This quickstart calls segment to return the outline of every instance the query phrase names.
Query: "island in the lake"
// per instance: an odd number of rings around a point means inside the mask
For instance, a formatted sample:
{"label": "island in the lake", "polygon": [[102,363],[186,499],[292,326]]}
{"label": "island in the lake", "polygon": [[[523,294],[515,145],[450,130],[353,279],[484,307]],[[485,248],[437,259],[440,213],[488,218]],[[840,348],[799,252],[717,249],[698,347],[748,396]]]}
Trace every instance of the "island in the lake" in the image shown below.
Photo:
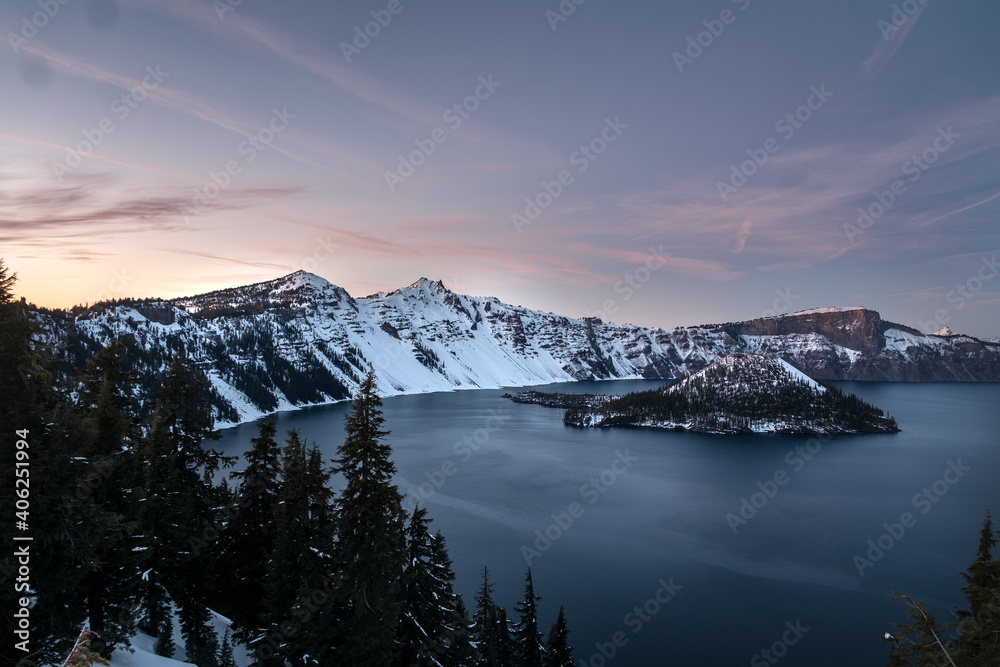
{"label": "island in the lake", "polygon": [[533,391],[503,395],[513,401],[565,409],[564,424],[576,427],[639,427],[721,434],[769,433],[810,435],[829,434],[894,433],[900,430],[892,417],[854,395],[814,380],[777,356],[735,353],[717,361],[701,371],[663,387],[619,396],[584,394],[551,394]]}

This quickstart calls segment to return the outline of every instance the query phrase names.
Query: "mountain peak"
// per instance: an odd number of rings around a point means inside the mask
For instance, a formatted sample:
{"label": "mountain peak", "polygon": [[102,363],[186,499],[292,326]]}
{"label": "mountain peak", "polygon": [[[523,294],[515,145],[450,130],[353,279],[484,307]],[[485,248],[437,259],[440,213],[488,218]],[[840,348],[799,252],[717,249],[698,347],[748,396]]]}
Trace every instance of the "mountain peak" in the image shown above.
{"label": "mountain peak", "polygon": [[799,382],[819,393],[825,392],[825,388],[813,379],[776,355],[736,352],[719,359],[700,371],[670,387],[668,391],[681,389],[692,382],[695,378],[714,378],[722,384],[741,388],[742,390],[753,389],[764,390],[768,387],[778,386],[790,382]]}
{"label": "mountain peak", "polygon": [[309,287],[320,289],[334,286],[329,281],[315,274],[303,270],[299,270],[269,282],[274,285],[274,291],[279,291],[292,290],[304,287]]}
{"label": "mountain peak", "polygon": [[425,277],[422,277],[407,287],[412,288],[427,288],[448,291],[441,280],[432,280]]}
{"label": "mountain peak", "polygon": [[404,288],[397,289],[389,294],[399,293],[405,291],[414,291],[427,292],[433,294],[448,294],[452,292],[445,286],[441,280],[432,280],[425,277],[421,277],[416,281]]}

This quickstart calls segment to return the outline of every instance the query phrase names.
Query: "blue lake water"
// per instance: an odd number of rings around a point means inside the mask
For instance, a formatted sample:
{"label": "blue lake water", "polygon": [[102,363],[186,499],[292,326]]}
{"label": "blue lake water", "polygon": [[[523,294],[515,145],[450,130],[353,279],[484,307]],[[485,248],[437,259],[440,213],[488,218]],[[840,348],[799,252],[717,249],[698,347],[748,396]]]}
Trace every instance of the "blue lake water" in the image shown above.
{"label": "blue lake water", "polygon": [[[561,410],[511,403],[498,389],[392,397],[384,405],[401,491],[430,509],[434,527],[445,534],[458,578],[455,586],[472,610],[483,566],[488,564],[496,596],[510,614],[521,595],[528,558],[540,601],[540,625],[546,630],[565,603],[577,664],[622,666],[771,664],[761,651],[785,665],[884,665],[888,653],[880,635],[907,616],[904,603],[889,601],[894,590],[925,600],[941,621],[952,620],[951,609],[963,604],[961,572],[972,562],[985,509],[1000,513],[1000,384],[907,384],[835,382],[893,414],[902,430],[899,434],[839,437],[824,442],[789,436],[714,436],[629,429],[583,430],[563,427]],[[294,427],[332,458],[343,437],[344,403],[275,415],[280,434]],[[617,393],[656,386],[653,382],[616,381],[546,385],[546,391]],[[216,446],[233,455],[247,450],[255,425],[227,429]],[[865,555],[881,539],[882,550]]]}

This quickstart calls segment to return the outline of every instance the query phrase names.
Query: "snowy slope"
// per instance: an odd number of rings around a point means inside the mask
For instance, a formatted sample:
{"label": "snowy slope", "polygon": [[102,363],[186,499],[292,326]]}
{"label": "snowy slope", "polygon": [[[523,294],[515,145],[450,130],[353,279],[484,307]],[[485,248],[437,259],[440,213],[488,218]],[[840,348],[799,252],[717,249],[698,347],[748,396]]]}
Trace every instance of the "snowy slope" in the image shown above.
{"label": "snowy slope", "polygon": [[[155,654],[154,647],[156,642],[155,638],[140,632],[130,640],[131,651],[120,649],[113,653],[110,662],[110,667],[178,667],[189,666],[193,664],[186,661],[186,655],[184,649],[184,642],[180,629],[180,624],[175,621],[174,626],[174,642],[177,649],[174,657],[168,658]],[[232,622],[220,615],[213,612],[211,624],[216,633],[219,642],[221,643],[225,632],[229,629]],[[247,667],[252,663],[252,658],[240,644],[234,646],[233,656],[238,667]]]}
{"label": "snowy slope", "polygon": [[252,420],[271,412],[348,398],[368,370],[374,367],[385,395],[473,388],[492,388],[591,379],[674,378],[690,375],[731,353],[741,351],[776,355],[810,376],[822,379],[1000,381],[1000,347],[963,336],[925,336],[914,330],[882,321],[877,313],[860,308],[829,308],[752,321],[666,330],[605,323],[596,318],[576,319],[505,304],[495,298],[455,294],[439,282],[423,278],[407,287],[358,299],[318,276],[300,271],[275,280],[171,301],[130,301],[96,305],[86,310],[37,316],[52,339],[63,343],[77,365],[111,339],[131,335],[136,339],[130,363],[149,383],[148,390],[174,354],[180,353],[203,369],[212,382],[219,426]]}

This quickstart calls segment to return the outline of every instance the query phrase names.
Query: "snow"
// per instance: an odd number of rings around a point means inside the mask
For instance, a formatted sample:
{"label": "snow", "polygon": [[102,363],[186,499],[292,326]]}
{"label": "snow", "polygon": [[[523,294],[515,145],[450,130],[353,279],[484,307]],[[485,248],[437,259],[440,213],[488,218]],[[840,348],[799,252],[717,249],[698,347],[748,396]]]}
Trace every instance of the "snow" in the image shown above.
{"label": "snow", "polygon": [[927,336],[913,334],[897,329],[888,329],[884,334],[886,345],[886,349],[896,353],[908,360],[912,358],[910,352],[912,350],[926,350],[928,346],[940,347],[948,345],[948,342],[939,338],[931,338]]}
{"label": "snow", "polygon": [[799,311],[790,314],[789,316],[836,313],[842,313],[867,310],[863,307],[857,306],[859,307],[828,307],[811,309]]}
{"label": "snow", "polygon": [[[180,630],[180,625],[175,617],[173,639],[177,649],[173,658],[164,657],[155,654],[155,638],[140,632],[130,640],[130,645],[133,651],[119,649],[114,652],[110,661],[110,667],[180,667],[193,664],[186,661],[186,654],[184,650],[184,643]],[[230,627],[232,621],[212,611],[211,624],[221,644],[226,630]],[[252,662],[251,657],[241,645],[234,643],[234,659],[239,667],[248,667]]]}
{"label": "snow", "polygon": [[[526,386],[589,379],[639,379],[657,375],[676,377],[690,375],[735,351],[778,355],[793,367],[848,373],[867,357],[862,351],[837,345],[819,333],[762,336],[742,335],[735,338],[719,328],[678,328],[671,330],[601,323],[566,317],[506,304],[495,298],[467,296],[451,292],[441,282],[422,278],[408,287],[356,299],[319,276],[300,271],[276,280],[162,303],[163,309],[172,309],[174,322],[167,326],[146,320],[134,308],[123,306],[78,319],[77,330],[98,344],[132,333],[140,347],[165,359],[181,347],[207,374],[216,392],[235,410],[236,421],[216,424],[221,428],[258,419],[266,415],[215,366],[209,350],[225,349],[235,365],[261,362],[253,348],[242,352],[237,342],[259,335],[272,341],[279,356],[301,369],[321,365],[351,392],[370,367],[375,369],[383,395]],[[958,339],[916,335],[892,329],[885,333],[886,353],[894,359],[910,360],[912,348],[941,351],[941,347],[959,343]],[[278,411],[303,408],[274,388]],[[801,311],[793,315],[858,311],[862,308],[826,308]],[[233,313],[211,318],[193,317],[190,312],[233,309]],[[332,403],[336,397],[326,396],[319,403]]]}
{"label": "snow", "polygon": [[826,389],[813,379],[781,358],[771,355],[737,353],[728,356],[715,362],[703,370],[670,387],[667,391],[683,391],[692,379],[705,376],[720,366],[738,370],[742,376],[738,375],[739,381],[735,386],[736,391],[758,391],[764,388],[758,385],[751,386],[747,381],[763,382],[767,378],[777,375],[780,379],[771,382],[772,386],[781,380],[801,382],[819,393],[824,393]]}
{"label": "snow", "polygon": [[803,383],[821,393],[825,392],[827,389],[801,371],[782,359],[778,358],[776,360],[791,377],[795,380]]}

